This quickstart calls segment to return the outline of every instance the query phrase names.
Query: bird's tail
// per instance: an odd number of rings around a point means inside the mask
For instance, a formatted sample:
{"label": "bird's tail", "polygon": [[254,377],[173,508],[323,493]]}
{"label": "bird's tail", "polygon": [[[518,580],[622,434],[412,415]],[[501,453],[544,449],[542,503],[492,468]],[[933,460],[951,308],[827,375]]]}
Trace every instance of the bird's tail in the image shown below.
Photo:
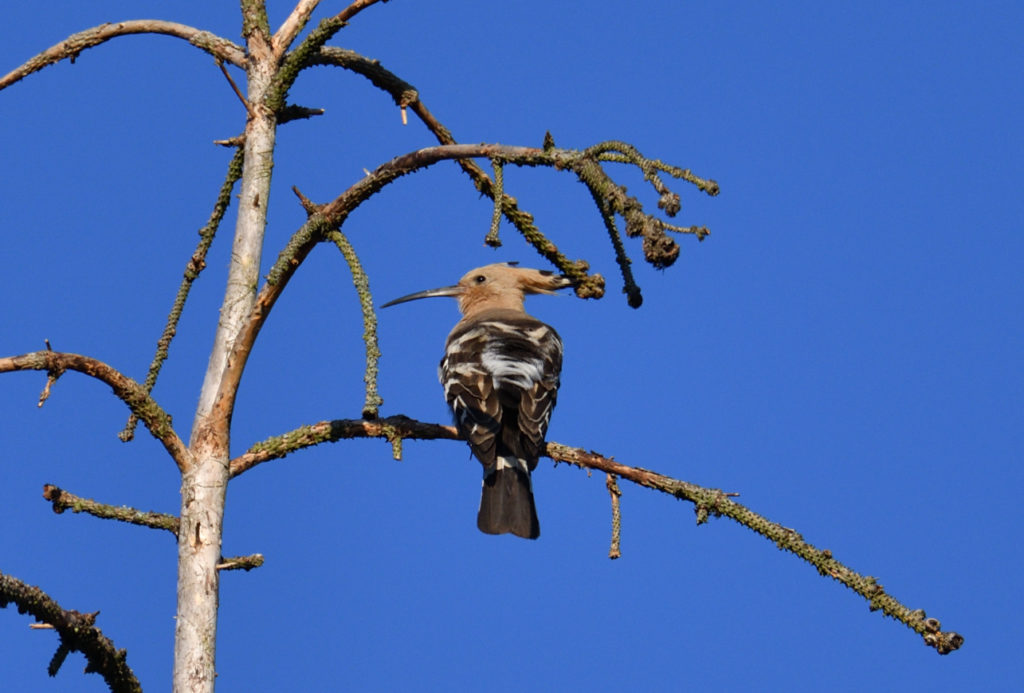
{"label": "bird's tail", "polygon": [[533,539],[539,538],[540,530],[533,495],[529,469],[525,460],[509,457],[499,456],[494,466],[485,469],[481,500],[478,515],[478,529],[489,534],[511,533],[524,538]]}

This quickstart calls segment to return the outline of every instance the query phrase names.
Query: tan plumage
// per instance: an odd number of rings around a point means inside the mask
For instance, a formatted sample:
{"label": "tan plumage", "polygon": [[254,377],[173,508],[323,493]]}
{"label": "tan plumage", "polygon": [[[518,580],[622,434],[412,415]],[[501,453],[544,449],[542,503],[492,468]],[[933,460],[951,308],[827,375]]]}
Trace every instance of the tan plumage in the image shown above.
{"label": "tan plumage", "polygon": [[552,411],[556,403],[562,359],[562,342],[554,329],[526,313],[523,303],[526,294],[548,294],[571,284],[567,278],[543,271],[496,263],[470,271],[454,286],[420,292],[389,302],[385,306],[416,299],[437,296],[457,297],[463,317],[449,333],[438,373],[459,432],[467,439],[474,455],[484,466],[483,488],[477,526],[489,534],[512,533],[529,539],[540,536],[529,473],[537,466]]}

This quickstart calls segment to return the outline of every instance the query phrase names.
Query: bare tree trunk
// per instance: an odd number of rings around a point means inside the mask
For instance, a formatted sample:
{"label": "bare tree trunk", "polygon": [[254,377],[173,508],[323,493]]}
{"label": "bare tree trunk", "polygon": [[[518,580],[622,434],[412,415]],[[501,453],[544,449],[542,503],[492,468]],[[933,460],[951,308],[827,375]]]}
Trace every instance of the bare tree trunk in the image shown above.
{"label": "bare tree trunk", "polygon": [[221,559],[223,519],[229,470],[230,421],[235,393],[222,391],[223,378],[236,337],[252,311],[259,275],[276,133],[276,114],[263,104],[276,67],[267,34],[259,27],[260,22],[251,22],[248,36],[247,105],[249,113],[245,133],[245,157],[239,197],[239,208],[226,289],[212,351],[200,395],[190,445],[196,463],[182,475],[180,525],[178,540],[178,579],[173,688],[176,693],[210,692],[214,691],[217,614],[219,599],[219,578],[217,566]]}

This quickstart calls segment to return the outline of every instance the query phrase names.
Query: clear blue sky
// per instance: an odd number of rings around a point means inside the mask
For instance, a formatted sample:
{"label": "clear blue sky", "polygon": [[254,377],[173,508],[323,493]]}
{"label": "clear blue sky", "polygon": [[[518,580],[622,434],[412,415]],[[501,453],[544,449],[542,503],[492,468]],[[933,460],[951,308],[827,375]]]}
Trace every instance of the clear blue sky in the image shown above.
{"label": "clear blue sky", "polygon": [[[562,390],[548,438],[704,485],[741,493],[739,501],[785,525],[967,638],[961,651],[940,658],[905,627],[870,611],[863,600],[729,520],[696,527],[691,506],[624,483],[622,560],[608,561],[609,511],[603,477],[543,461],[534,477],[543,534],[537,542],[481,535],[475,526],[480,471],[461,442],[408,442],[400,463],[381,440],[329,444],[254,469],[229,487],[225,554],[264,553],[264,568],[223,576],[218,658],[219,690],[566,690],[1004,691],[1022,688],[1020,514],[1022,429],[1024,96],[1020,3],[394,2],[365,11],[332,41],[376,59],[409,82],[460,141],[539,145],[547,129],[564,148],[615,138],[722,183],[717,200],[682,187],[681,223],[709,225],[713,235],[701,244],[686,236],[678,264],[663,273],[648,268],[629,241],[646,302],[638,312],[626,307],[604,229],[586,191],[571,176],[546,170],[509,170],[506,185],[569,256],[586,258],[610,280],[604,301],[534,298],[530,311],[557,327],[567,345]],[[0,355],[53,348],[92,355],[141,380],[230,155],[210,142],[240,133],[245,114],[210,57],[177,38],[133,36],[106,44],[0,91],[3,291]],[[127,413],[106,387],[75,373],[62,378],[42,411],[35,402],[46,378],[36,373],[0,376],[0,570],[41,586],[67,607],[93,612],[150,692],[170,687],[176,549],[170,536],[79,515],[54,516],[40,495],[44,482],[110,503],[176,513],[179,502],[176,467],[144,432],[129,446],[115,439]],[[359,416],[363,349],[357,304],[341,255],[326,245],[316,250],[278,304],[249,363],[234,421],[233,450],[315,420]],[[483,247],[491,208],[450,163],[399,181],[353,214],[344,227],[365,262],[377,301],[452,282],[471,267],[501,260],[543,263],[507,226],[501,251]],[[416,120],[403,127],[392,101],[358,76],[325,68],[302,75],[292,100],[328,112],[280,130],[265,267],[304,218],[288,187],[325,202],[383,161],[433,142]],[[9,2],[2,14],[0,73],[77,31],[109,20],[171,18],[239,41],[238,3],[186,2]],[[434,371],[456,307],[439,299],[381,313],[383,412],[442,422],[448,418]],[[187,437],[224,286],[233,208],[187,311],[155,395]],[[44,672],[57,640],[9,608],[0,613],[0,687],[12,691],[103,691],[76,654],[52,682]],[[655,200],[628,171],[624,179],[652,210]],[[281,22],[290,3],[273,2],[271,23]]]}

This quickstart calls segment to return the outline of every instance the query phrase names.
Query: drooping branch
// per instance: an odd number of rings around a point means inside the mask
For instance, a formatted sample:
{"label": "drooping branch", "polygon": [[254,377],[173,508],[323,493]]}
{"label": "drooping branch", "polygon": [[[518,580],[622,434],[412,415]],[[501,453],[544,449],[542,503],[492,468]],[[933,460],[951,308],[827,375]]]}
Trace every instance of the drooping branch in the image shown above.
{"label": "drooping branch", "polygon": [[[543,454],[557,463],[563,462],[585,469],[593,469],[670,495],[694,504],[698,524],[705,524],[710,516],[729,518],[775,543],[780,550],[789,551],[816,568],[819,574],[832,578],[868,600],[871,611],[880,610],[923,636],[924,642],[941,654],[947,654],[962,646],[963,637],[953,631],[942,631],[939,620],[927,617],[923,610],[911,610],[887,593],[874,577],[861,575],[836,560],[830,550],[816,548],[795,531],[773,522],[731,499],[729,494],[717,489],[703,487],[642,468],[629,466],[594,452],[549,441]],[[303,427],[257,444],[230,462],[231,476],[236,476],[264,462],[282,458],[295,451],[318,444],[350,438],[385,438],[393,443],[397,439],[460,439],[453,427],[421,422],[399,415],[375,421],[349,420],[326,421]],[[618,505],[618,485],[608,484],[614,504]],[[615,527],[614,552],[618,551],[618,527]]]}
{"label": "drooping branch", "polygon": [[641,291],[634,278],[631,267],[632,262],[625,247],[614,218],[614,211],[609,203],[600,197],[599,193],[592,188],[588,188],[601,216],[603,222],[608,233],[623,280],[623,292],[627,297],[627,303],[632,307],[636,308],[642,305],[643,299]]}
{"label": "drooping branch", "polygon": [[502,208],[502,204],[504,200],[504,186],[503,163],[496,158],[492,163],[494,174],[494,184],[493,189],[494,203],[490,228],[485,238],[485,243],[492,247],[499,247],[503,244],[500,239],[500,223],[503,215]]}
{"label": "drooping branch", "polygon": [[142,688],[128,664],[126,650],[116,649],[112,641],[94,625],[98,612],[83,614],[73,610],[67,610],[39,588],[27,584],[11,576],[0,573],[0,609],[11,603],[15,604],[19,612],[31,615],[39,622],[48,624],[56,630],[60,639],[60,645],[50,664],[49,673],[54,676],[68,653],[72,651],[82,652],[88,663],[85,672],[101,674],[111,691],[118,693],[141,693]]}
{"label": "drooping branch", "polygon": [[144,19],[102,24],[72,35],[34,57],[0,78],[0,90],[45,67],[65,59],[75,60],[82,51],[98,45],[117,37],[134,34],[163,34],[183,39],[218,59],[240,66],[245,66],[245,52],[240,46],[228,40],[197,28],[170,21]]}
{"label": "drooping branch", "polygon": [[[388,93],[400,108],[411,107],[415,103],[420,103],[418,91],[414,87],[383,67],[378,60],[368,58],[352,50],[333,46],[322,46],[316,51],[309,54],[301,68],[316,66],[331,66],[340,67],[365,77],[376,87]],[[438,125],[423,105],[423,113],[429,116],[434,124]],[[445,142],[441,144],[451,144],[455,141]],[[432,132],[435,130],[427,123]]]}
{"label": "drooping branch", "polygon": [[[193,284],[196,279],[206,266],[206,256],[216,234],[225,213],[231,202],[231,194],[235,184],[241,176],[244,151],[241,147],[237,147],[218,195],[211,215],[205,226],[199,231],[200,241],[186,264],[182,281],[179,287],[163,332],[157,343],[157,348],[147,374],[143,387],[147,393],[151,393],[163,364],[168,356],[170,344],[177,332],[177,327]],[[132,439],[137,418],[133,413],[119,436],[122,440],[127,441]]]}
{"label": "drooping branch", "polygon": [[666,230],[692,234],[702,241],[709,233],[706,227],[693,226],[686,228],[672,225],[646,212],[638,199],[627,194],[625,186],[616,183],[601,165],[602,161],[608,160],[631,164],[640,169],[659,195],[658,206],[669,216],[674,216],[680,209],[680,196],[668,189],[656,172],[660,170],[690,183],[709,195],[718,195],[719,189],[717,182],[696,177],[688,170],[667,166],[662,162],[645,158],[632,146],[621,142],[609,141],[587,148],[574,170],[580,181],[586,185],[599,209],[616,252],[616,258],[624,280],[624,289],[629,305],[637,309],[642,303],[642,296],[630,269],[631,262],[622,243],[615,220],[615,215],[621,216],[626,222],[625,231],[628,237],[642,237],[642,248],[646,260],[656,268],[663,269],[672,265],[678,257],[680,250],[678,243],[667,235]]}
{"label": "drooping branch", "polygon": [[377,338],[377,320],[369,285],[369,279],[353,247],[347,237],[339,229],[327,233],[327,239],[335,243],[345,259],[348,265],[359,300],[363,323],[363,338],[365,346],[366,363],[364,372],[365,398],[362,413],[364,419],[376,419],[383,400],[379,394],[377,386],[378,365],[381,355]]}
{"label": "drooping branch", "polygon": [[46,370],[54,379],[66,370],[73,370],[95,378],[109,385],[115,393],[144,424],[154,437],[161,442],[182,472],[190,467],[192,459],[191,454],[173,428],[171,418],[149,395],[141,385],[104,363],[92,358],[77,354],[57,352],[47,350],[9,357],[0,358],[0,373],[30,370]]}

